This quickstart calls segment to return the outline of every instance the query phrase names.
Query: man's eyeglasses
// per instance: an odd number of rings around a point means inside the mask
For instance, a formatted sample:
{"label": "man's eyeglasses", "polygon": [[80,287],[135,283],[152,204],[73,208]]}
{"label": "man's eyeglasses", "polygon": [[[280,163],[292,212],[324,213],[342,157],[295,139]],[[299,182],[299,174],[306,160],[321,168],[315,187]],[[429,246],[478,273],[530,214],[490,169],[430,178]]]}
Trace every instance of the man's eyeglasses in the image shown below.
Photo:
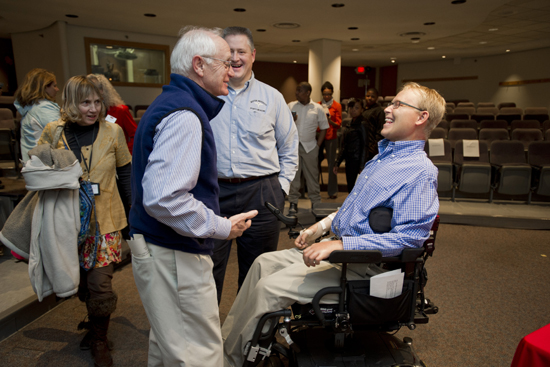
{"label": "man's eyeglasses", "polygon": [[427,111],[414,106],[398,100],[397,101],[393,101],[389,103],[388,107],[390,107],[390,106],[394,109],[396,109],[400,107],[402,105],[410,107],[422,112]]}
{"label": "man's eyeglasses", "polygon": [[217,58],[206,56],[201,56],[201,57],[210,59],[219,61],[223,63],[224,65],[226,70],[230,68],[231,66],[231,61],[219,59]]}

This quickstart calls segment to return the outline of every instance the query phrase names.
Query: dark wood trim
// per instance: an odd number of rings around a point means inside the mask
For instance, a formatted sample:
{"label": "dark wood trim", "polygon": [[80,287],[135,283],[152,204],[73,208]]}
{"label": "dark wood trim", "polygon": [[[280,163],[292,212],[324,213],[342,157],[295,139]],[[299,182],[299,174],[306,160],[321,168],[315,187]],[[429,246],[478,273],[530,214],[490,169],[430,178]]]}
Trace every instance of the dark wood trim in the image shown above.
{"label": "dark wood trim", "polygon": [[454,81],[473,80],[477,80],[479,76],[466,76],[464,77],[454,77],[434,78],[430,78],[410,79],[403,79],[402,81],[403,83],[412,82],[417,82],[415,83],[424,82],[445,81]]}
{"label": "dark wood trim", "polygon": [[499,86],[514,86],[530,84],[542,83],[546,83],[550,82],[550,78],[547,78],[543,79],[523,80],[518,81],[502,82],[499,83]]}

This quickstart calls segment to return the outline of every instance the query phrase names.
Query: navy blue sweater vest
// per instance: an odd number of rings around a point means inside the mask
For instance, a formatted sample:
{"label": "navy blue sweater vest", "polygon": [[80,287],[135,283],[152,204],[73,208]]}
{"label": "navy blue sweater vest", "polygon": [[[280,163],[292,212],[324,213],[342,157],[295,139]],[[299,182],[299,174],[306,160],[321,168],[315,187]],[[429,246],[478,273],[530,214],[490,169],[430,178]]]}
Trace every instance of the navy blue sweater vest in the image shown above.
{"label": "navy blue sweater vest", "polygon": [[153,139],[156,127],[165,117],[179,110],[188,110],[194,113],[200,120],[202,127],[202,137],[201,166],[196,186],[190,191],[196,199],[202,202],[216,214],[220,215],[219,202],[219,189],[217,178],[215,141],[209,121],[216,116],[223,107],[224,102],[206,91],[190,79],[177,74],[171,74],[171,80],[169,85],[163,87],[163,91],[147,109],[140,122],[134,138],[134,144],[132,164],[132,205],[129,217],[131,235],[142,234],[147,242],[168,248],[192,253],[207,254],[212,254],[213,244],[213,239],[199,239],[182,236],[169,227],[148,215],[143,206],[143,188],[141,184],[149,156],[153,149]]}

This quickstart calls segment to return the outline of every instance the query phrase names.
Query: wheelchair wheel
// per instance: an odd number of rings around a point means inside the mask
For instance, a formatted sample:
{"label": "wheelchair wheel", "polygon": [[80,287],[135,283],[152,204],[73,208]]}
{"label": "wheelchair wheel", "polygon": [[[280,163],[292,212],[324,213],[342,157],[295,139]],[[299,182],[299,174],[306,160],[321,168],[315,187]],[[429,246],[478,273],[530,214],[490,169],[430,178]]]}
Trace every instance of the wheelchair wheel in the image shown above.
{"label": "wheelchair wheel", "polygon": [[264,360],[258,367],[284,367],[284,365],[282,361],[278,355],[271,355],[268,359]]}

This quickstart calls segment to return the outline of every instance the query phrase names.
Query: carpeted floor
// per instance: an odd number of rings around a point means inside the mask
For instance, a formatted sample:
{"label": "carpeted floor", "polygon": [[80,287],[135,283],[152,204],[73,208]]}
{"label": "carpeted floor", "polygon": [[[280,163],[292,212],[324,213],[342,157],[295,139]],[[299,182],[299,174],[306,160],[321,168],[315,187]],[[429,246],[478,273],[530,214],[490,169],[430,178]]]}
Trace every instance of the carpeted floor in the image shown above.
{"label": "carpeted floor", "polygon": [[[471,366],[510,366],[516,346],[522,337],[550,322],[550,296],[548,278],[550,269],[550,244],[548,231],[489,228],[442,224],[438,235],[434,257],[428,261],[429,280],[426,292],[441,311],[431,317],[429,325],[420,325],[413,331],[403,329],[397,333],[399,337],[409,336],[413,338],[416,351],[428,366],[454,367]],[[86,313],[85,306],[76,299],[72,298],[0,343],[0,365],[5,367],[42,366],[94,366],[89,352],[77,349],[84,332],[75,328]],[[112,318],[109,336],[115,345],[113,355],[115,366],[147,366],[148,323],[133,280],[132,269],[130,265],[115,273],[114,286],[119,295],[118,307]],[[220,310],[222,321],[226,316],[236,292],[236,253],[232,252],[230,263]],[[280,237],[280,249],[292,246],[284,229]]]}

